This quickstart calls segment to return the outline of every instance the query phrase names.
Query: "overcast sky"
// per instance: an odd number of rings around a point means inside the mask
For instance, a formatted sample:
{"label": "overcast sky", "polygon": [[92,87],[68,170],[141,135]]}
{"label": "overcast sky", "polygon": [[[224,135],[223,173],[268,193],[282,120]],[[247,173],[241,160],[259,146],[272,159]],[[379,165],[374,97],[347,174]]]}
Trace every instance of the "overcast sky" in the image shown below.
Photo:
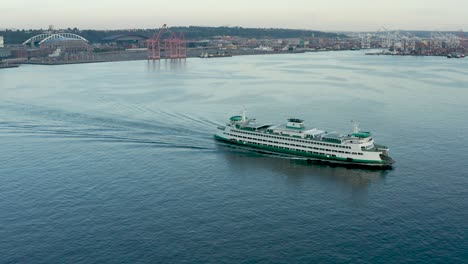
{"label": "overcast sky", "polygon": [[156,28],[166,23],[170,26],[196,25],[201,26],[228,26],[314,29],[328,31],[364,31],[377,30],[382,27],[393,29],[448,30],[468,30],[468,0],[268,0],[150,0],[72,0],[24,0],[20,1],[2,0],[0,7],[0,28],[12,28],[29,29],[46,28],[50,25],[60,28],[77,27],[81,29],[111,29]]}

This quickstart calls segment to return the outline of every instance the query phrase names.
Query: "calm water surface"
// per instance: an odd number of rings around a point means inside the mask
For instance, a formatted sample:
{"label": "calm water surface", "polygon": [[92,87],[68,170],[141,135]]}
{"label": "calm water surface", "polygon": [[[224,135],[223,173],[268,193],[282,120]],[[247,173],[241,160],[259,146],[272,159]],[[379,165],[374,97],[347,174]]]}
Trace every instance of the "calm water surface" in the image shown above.
{"label": "calm water surface", "polygon": [[[365,56],[359,51],[267,56],[249,56],[207,60],[191,59],[181,63],[168,62],[150,63],[144,61],[58,66],[24,66],[0,71],[0,263],[137,263],[178,262],[216,263],[225,262],[264,263],[399,263],[468,263],[468,139],[468,60],[450,60],[443,58]],[[267,123],[280,123],[290,116],[304,118],[309,126],[344,132],[350,131],[350,119],[359,120],[362,128],[373,132],[378,143],[388,145],[397,164],[392,171],[379,171],[312,165],[300,160],[288,159],[224,145],[213,140],[214,128],[232,115],[237,114],[245,106],[250,116]]]}

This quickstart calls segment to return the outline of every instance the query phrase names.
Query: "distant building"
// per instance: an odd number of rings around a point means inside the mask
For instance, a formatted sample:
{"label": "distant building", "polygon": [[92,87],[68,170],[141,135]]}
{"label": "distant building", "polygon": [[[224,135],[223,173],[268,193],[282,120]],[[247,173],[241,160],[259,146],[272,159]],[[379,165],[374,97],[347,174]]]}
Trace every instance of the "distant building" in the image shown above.
{"label": "distant building", "polygon": [[0,60],[4,58],[10,57],[11,55],[11,53],[9,49],[5,49],[4,46],[4,41],[3,36],[0,36]]}
{"label": "distant building", "polygon": [[43,42],[40,46],[41,49],[47,49],[51,51],[49,53],[59,48],[62,52],[70,53],[87,52],[91,51],[91,47],[89,45],[86,41],[80,39],[64,38],[59,38],[57,39],[51,39]]}
{"label": "distant building", "polygon": [[28,58],[28,53],[26,48],[14,48],[12,49],[11,50],[11,56],[14,58]]}
{"label": "distant building", "polygon": [[238,46],[233,44],[227,44],[226,47],[226,49],[234,50],[238,49]]}
{"label": "distant building", "polygon": [[[80,36],[73,33],[62,32],[60,33],[54,33],[46,32],[48,33],[41,34],[34,36],[23,42],[23,50],[19,49],[15,54],[20,57],[25,56],[29,57],[44,56],[43,54],[47,55],[58,49],[66,53],[72,53],[87,52],[91,50],[87,40]],[[40,52],[35,48],[39,46],[40,48]],[[25,51],[26,47],[32,48]]]}
{"label": "distant building", "polygon": [[461,47],[467,49],[468,49],[468,39],[462,39],[460,42]]}
{"label": "distant building", "polygon": [[102,39],[102,42],[108,44],[127,49],[130,48],[140,48],[145,47],[145,42],[148,38],[145,36],[133,34],[129,34],[127,35],[117,35],[109,36],[105,38]]}
{"label": "distant building", "polygon": [[1,48],[0,49],[0,60],[4,58],[7,58],[11,56],[11,51],[7,49]]}

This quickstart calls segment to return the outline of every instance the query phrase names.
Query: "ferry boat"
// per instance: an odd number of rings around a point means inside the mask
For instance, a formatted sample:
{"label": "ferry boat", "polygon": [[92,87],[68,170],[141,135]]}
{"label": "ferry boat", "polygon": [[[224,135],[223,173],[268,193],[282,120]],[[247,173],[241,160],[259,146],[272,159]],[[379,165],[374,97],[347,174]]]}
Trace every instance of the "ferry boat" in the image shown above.
{"label": "ferry boat", "polygon": [[314,161],[324,161],[328,163],[334,163],[352,165],[370,166],[384,168],[391,168],[394,163],[393,159],[389,155],[389,149],[382,145],[375,144],[374,140],[371,133],[359,130],[357,123],[353,122],[353,133],[346,135],[342,135],[335,132],[328,132],[314,128],[310,129],[306,128],[303,120],[295,118],[288,119],[286,125],[279,125],[257,124],[256,120],[247,118],[244,110],[243,115],[237,115],[230,118],[229,123],[224,126],[218,126],[215,138],[218,140],[240,145],[247,146],[272,152],[281,153],[301,157]]}

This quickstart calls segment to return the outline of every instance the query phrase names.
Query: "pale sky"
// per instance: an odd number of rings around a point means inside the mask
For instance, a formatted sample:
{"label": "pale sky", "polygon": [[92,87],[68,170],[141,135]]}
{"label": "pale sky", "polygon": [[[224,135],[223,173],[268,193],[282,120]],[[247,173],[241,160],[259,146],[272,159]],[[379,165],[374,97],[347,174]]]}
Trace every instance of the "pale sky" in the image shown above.
{"label": "pale sky", "polygon": [[53,25],[57,28],[106,29],[157,28],[166,23],[170,26],[231,26],[289,28],[331,31],[370,31],[385,27],[389,29],[426,30],[468,30],[468,0],[278,0],[164,0],[35,0],[2,0],[0,7],[0,28],[39,29]]}

